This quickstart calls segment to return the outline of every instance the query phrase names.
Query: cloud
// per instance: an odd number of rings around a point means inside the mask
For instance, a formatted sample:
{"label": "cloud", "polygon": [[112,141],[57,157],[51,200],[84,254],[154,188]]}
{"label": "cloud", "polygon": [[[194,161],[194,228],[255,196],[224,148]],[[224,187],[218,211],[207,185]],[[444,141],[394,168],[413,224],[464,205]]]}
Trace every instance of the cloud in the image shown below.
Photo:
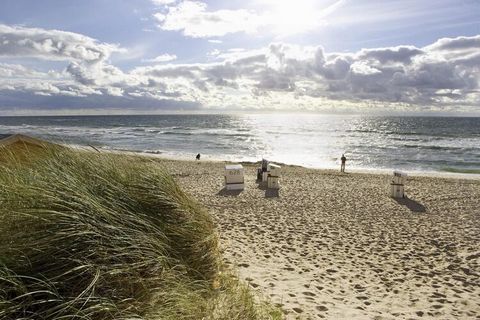
{"label": "cloud", "polygon": [[52,79],[57,78],[61,75],[53,70],[46,73],[35,70],[21,65],[15,64],[0,63],[0,78],[5,79],[3,80],[10,79],[10,80],[17,79],[23,79],[27,78],[38,79]]}
{"label": "cloud", "polygon": [[350,66],[351,73],[355,75],[359,75],[368,76],[382,73],[383,72],[369,65],[368,62],[364,61],[357,61]]}
{"label": "cloud", "polygon": [[[326,24],[326,19],[345,4],[346,0],[338,0],[325,7],[323,3],[318,3],[308,0],[303,0],[295,2],[267,0],[258,1],[263,10],[259,11],[240,9],[233,9],[210,10],[205,2],[196,0],[174,1],[168,5],[164,5],[161,10],[153,15],[162,30],[182,32],[183,36],[198,38],[220,37],[230,34],[240,32],[250,34],[255,33],[259,30],[280,36],[284,36],[311,31]],[[210,42],[218,43],[217,39]]]}
{"label": "cloud", "polygon": [[89,37],[75,33],[56,30],[49,30],[37,28],[29,28],[17,26],[9,26],[0,24],[0,56],[9,57],[29,57],[50,60],[73,60],[91,63],[98,62],[106,59],[114,52],[120,52],[123,50],[116,45],[112,44],[101,43]]}
{"label": "cloud", "polygon": [[470,37],[443,38],[430,45],[425,47],[424,49],[436,54],[440,57],[453,63],[479,69],[480,63],[480,35]]}
{"label": "cloud", "polygon": [[175,31],[180,31],[186,36],[197,38],[202,38],[219,36],[223,36],[230,33],[243,32],[249,33],[255,31],[262,23],[260,17],[254,13],[243,9],[237,10],[226,10],[208,11],[207,6],[204,2],[196,1],[182,1],[176,6],[168,7],[166,14],[160,13],[153,14],[159,23],[159,27],[164,30]]}
{"label": "cloud", "polygon": [[[262,106],[279,104],[285,107],[280,101],[289,101],[289,97],[295,98],[289,107],[318,105],[318,101],[325,101],[348,103],[355,101],[367,104],[383,102],[385,106],[396,104],[410,105],[414,108],[420,108],[425,105],[447,106],[451,104],[470,105],[478,98],[480,71],[478,66],[472,67],[479,57],[470,53],[472,46],[455,46],[456,38],[449,41],[442,40],[442,55],[436,46],[429,46],[422,48],[407,46],[361,50],[355,53],[325,53],[322,47],[304,47],[281,43],[272,44],[267,48],[252,51],[237,50],[215,53],[218,62],[207,64],[175,65],[139,68],[134,71],[139,77],[151,77],[159,80],[166,78],[180,80],[189,85],[196,92],[195,97],[205,105],[221,105],[225,99],[231,104],[241,105],[248,101],[253,105],[256,99],[262,99]],[[451,54],[454,49],[456,59],[450,61],[444,57]]]}
{"label": "cloud", "polygon": [[147,62],[160,63],[172,61],[177,59],[177,56],[173,54],[163,54],[151,59],[146,59],[142,61]]}
{"label": "cloud", "polygon": [[478,50],[480,47],[480,35],[476,35],[478,36],[468,37],[446,38],[440,39],[431,45],[427,46],[426,49],[433,51],[453,51]]}
{"label": "cloud", "polygon": [[[75,34],[73,38],[88,39],[82,42],[63,36],[63,32],[30,28],[28,33],[22,28],[23,37],[16,36],[17,42],[23,39],[25,43],[43,43],[39,34],[51,34],[57,36],[52,42],[72,40],[59,45],[31,46],[26,49],[19,44],[12,45],[7,41],[8,55],[17,59],[37,57],[54,61],[63,60],[69,62],[64,69],[48,71],[35,70],[18,64],[0,63],[0,106],[26,106],[30,103],[31,107],[46,108],[46,104],[69,106],[73,108],[92,106],[149,108],[153,106],[159,108],[176,107],[228,109],[273,109],[321,111],[325,108],[352,108],[360,110],[374,106],[383,110],[399,106],[413,110],[433,107],[452,111],[454,107],[480,111],[480,58],[478,40],[480,36],[441,39],[425,47],[403,46],[365,49],[349,53],[328,53],[320,46],[302,46],[285,43],[273,43],[266,47],[253,50],[238,48],[215,52],[208,63],[175,64],[169,61],[174,55],[163,54],[153,60],[166,63],[138,67],[125,71],[112,64],[108,58],[116,46],[111,44],[103,44],[93,39]],[[51,46],[65,48],[60,52],[52,51]],[[10,35],[16,33],[11,30],[5,34]]]}
{"label": "cloud", "polygon": [[365,49],[361,50],[359,54],[359,58],[367,60],[370,59],[374,59],[382,63],[400,63],[407,64],[411,62],[413,57],[420,55],[425,52],[413,46],[398,46],[396,47],[387,48]]}

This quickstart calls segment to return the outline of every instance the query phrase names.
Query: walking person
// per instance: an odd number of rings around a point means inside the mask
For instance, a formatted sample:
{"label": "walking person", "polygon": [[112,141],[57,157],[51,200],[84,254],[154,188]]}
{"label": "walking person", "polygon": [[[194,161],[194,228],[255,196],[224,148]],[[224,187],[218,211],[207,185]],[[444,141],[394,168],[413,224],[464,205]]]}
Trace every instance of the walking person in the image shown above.
{"label": "walking person", "polygon": [[341,167],[340,171],[343,173],[345,172],[345,168],[346,160],[347,160],[344,154],[342,154],[341,161]]}
{"label": "walking person", "polygon": [[200,160],[201,155],[200,154],[199,152],[196,156],[196,160]]}

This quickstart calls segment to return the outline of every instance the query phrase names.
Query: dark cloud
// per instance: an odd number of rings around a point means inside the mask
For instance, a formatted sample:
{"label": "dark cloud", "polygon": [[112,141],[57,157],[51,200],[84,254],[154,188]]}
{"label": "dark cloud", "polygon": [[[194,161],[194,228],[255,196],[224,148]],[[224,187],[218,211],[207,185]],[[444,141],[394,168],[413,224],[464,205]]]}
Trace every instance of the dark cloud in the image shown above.
{"label": "dark cloud", "polygon": [[84,97],[72,96],[65,96],[60,99],[55,96],[51,96],[37,95],[31,92],[18,91],[12,92],[0,90],[0,100],[2,103],[1,111],[19,109],[34,110],[79,109],[110,109],[139,110],[143,111],[154,110],[197,110],[201,108],[200,103],[178,101],[167,99],[157,99],[146,97],[134,97],[124,96],[120,97],[104,95],[93,95],[86,99]]}
{"label": "dark cloud", "polygon": [[386,48],[370,49],[366,49],[362,50],[359,54],[359,58],[368,60],[371,59],[377,60],[378,62],[383,64],[388,63],[394,63],[396,62],[405,64],[409,64],[412,60],[412,58],[425,53],[422,50],[412,46],[397,46],[399,47]]}

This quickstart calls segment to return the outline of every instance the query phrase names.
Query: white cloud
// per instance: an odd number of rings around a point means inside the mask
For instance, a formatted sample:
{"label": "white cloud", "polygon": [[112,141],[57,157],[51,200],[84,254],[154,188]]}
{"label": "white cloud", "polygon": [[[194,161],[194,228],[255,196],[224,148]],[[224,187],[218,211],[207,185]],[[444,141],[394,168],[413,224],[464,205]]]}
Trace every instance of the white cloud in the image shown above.
{"label": "white cloud", "polygon": [[[264,32],[271,33],[278,36],[283,36],[310,31],[327,23],[326,18],[343,6],[346,0],[338,0],[325,7],[323,2],[319,3],[312,0],[285,1],[267,0],[259,1],[264,10],[258,11],[239,9],[223,9],[209,11],[206,2],[195,0],[183,0],[173,5],[164,7],[162,11],[153,15],[158,22],[161,29],[171,31],[179,31],[188,37],[200,38],[219,37],[238,32],[249,33],[255,33],[260,29]],[[218,43],[218,40],[209,40],[213,43]]]}
{"label": "white cloud", "polygon": [[177,6],[169,7],[166,14],[160,13],[153,14],[157,20],[161,29],[172,31],[180,31],[186,36],[197,38],[223,36],[230,33],[243,32],[249,33],[255,31],[259,26],[263,24],[262,19],[254,13],[243,9],[235,10],[226,10],[208,11],[207,6],[204,2],[196,1],[182,1]]}
{"label": "white cloud", "polygon": [[383,72],[371,66],[370,66],[367,61],[357,61],[351,65],[350,68],[351,72],[355,74],[362,75],[367,75],[380,74]]}
{"label": "white cloud", "polygon": [[54,79],[60,77],[59,73],[55,71],[51,71],[47,73],[31,69],[21,65],[15,64],[0,63],[0,78],[7,79],[22,79],[26,78],[39,79]]}
{"label": "white cloud", "polygon": [[177,56],[173,54],[162,54],[152,59],[148,59],[142,60],[146,62],[160,63],[172,61],[177,59]]}
{"label": "white cloud", "polygon": [[122,97],[124,93],[123,89],[122,88],[114,87],[108,87],[107,89],[107,93],[112,96]]}
{"label": "white cloud", "polygon": [[156,13],[153,15],[156,20],[160,22],[164,22],[166,18],[166,15],[161,13]]}
{"label": "white cloud", "polygon": [[478,50],[480,47],[480,35],[476,35],[478,36],[468,37],[446,38],[440,39],[431,45],[427,46],[426,49],[436,51],[465,51]]}
{"label": "white cloud", "polygon": [[23,57],[30,57],[51,60],[71,60],[82,61],[91,63],[101,61],[106,59],[114,52],[123,51],[116,45],[112,44],[100,43],[94,39],[80,34],[56,30],[48,30],[37,28],[29,28],[17,26],[9,26],[0,24],[0,56]]}

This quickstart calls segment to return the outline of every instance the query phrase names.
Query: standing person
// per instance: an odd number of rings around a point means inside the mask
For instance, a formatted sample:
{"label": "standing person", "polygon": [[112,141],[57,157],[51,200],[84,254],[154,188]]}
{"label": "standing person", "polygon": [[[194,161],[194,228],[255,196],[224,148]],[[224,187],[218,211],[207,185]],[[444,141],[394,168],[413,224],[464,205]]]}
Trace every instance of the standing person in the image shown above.
{"label": "standing person", "polygon": [[347,160],[344,154],[342,154],[341,161],[341,170],[339,171],[344,172],[345,172],[345,168],[346,160]]}
{"label": "standing person", "polygon": [[262,159],[262,172],[266,172],[268,169],[268,161],[266,159]]}
{"label": "standing person", "polygon": [[201,155],[200,154],[199,152],[196,156],[196,160],[200,160]]}

